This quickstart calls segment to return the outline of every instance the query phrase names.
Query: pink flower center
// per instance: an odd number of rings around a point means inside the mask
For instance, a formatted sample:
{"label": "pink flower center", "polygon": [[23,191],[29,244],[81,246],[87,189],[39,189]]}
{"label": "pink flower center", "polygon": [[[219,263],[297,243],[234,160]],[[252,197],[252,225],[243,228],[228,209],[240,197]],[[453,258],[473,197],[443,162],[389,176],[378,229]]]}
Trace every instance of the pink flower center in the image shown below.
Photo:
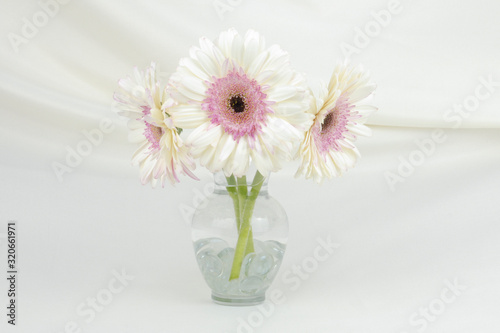
{"label": "pink flower center", "polygon": [[342,148],[339,142],[347,138],[356,138],[347,128],[348,122],[359,117],[355,112],[351,112],[355,105],[348,104],[348,98],[341,96],[337,102],[334,108],[328,111],[322,123],[317,122],[314,126],[312,132],[317,146],[320,153],[324,155],[330,150],[341,151]]}
{"label": "pink flower center", "polygon": [[[164,133],[164,129],[160,127],[154,125],[150,123],[143,119],[144,122],[146,126],[144,130],[144,135],[146,138],[150,143],[151,144],[149,148],[152,152],[154,152],[160,149],[160,142],[161,138]],[[150,107],[144,106],[142,107],[144,116],[146,116],[150,115]]]}
{"label": "pink flower center", "polygon": [[265,123],[267,114],[272,112],[269,106],[271,103],[266,100],[267,95],[262,92],[262,87],[258,84],[256,80],[248,78],[243,71],[234,70],[221,78],[214,78],[207,91],[207,97],[202,104],[202,109],[207,112],[212,124],[221,125],[225,132],[232,135],[233,139],[237,141],[243,136],[248,135],[253,138],[259,133],[261,126]]}

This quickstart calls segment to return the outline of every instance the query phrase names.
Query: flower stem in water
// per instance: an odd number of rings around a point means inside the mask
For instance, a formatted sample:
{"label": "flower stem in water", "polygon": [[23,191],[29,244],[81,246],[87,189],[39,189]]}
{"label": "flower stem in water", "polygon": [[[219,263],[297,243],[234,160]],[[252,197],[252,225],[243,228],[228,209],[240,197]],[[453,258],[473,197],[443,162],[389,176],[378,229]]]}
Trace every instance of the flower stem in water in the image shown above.
{"label": "flower stem in water", "polygon": [[[240,196],[240,189],[238,188],[239,205],[240,209],[243,206],[242,214],[240,218],[240,222],[238,240],[236,245],[234,257],[230,276],[230,280],[239,278],[242,263],[245,256],[249,253],[254,252],[253,237],[251,226],[251,220],[256,201],[264,181],[264,177],[258,170],[255,175],[250,193],[243,202],[241,200],[242,196]],[[246,180],[245,182],[245,189],[246,187]]]}

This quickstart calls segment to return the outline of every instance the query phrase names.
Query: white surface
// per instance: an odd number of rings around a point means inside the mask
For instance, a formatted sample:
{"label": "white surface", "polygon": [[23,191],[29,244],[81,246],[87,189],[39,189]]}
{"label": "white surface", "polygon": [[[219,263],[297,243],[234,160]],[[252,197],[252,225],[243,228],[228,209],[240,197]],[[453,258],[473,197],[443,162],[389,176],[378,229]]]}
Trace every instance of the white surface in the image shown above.
{"label": "white surface", "polygon": [[[357,167],[343,177],[321,185],[291,178],[292,167],[272,177],[269,191],[286,207],[291,225],[289,245],[281,271],[271,289],[284,294],[284,301],[264,316],[257,307],[230,308],[213,304],[194,259],[188,227],[178,207],[191,205],[196,189],[202,190],[211,177],[203,172],[200,184],[187,179],[174,188],[152,189],[139,185],[138,172],[128,163],[135,148],[126,142],[125,124],[112,113],[112,95],[118,79],[130,74],[133,66],[143,67],[155,60],[167,74],[175,70],[178,61],[202,35],[215,38],[219,32],[233,26],[242,32],[251,27],[265,35],[268,44],[278,43],[290,53],[296,69],[307,73],[310,81],[327,80],[336,61],[342,59],[341,43],[353,43],[356,27],[363,29],[372,19],[370,12],[389,8],[387,1],[231,1],[237,5],[220,19],[211,1],[147,1],[91,1],[61,4],[59,10],[16,54],[7,37],[10,32],[21,34],[24,17],[31,19],[42,7],[35,1],[3,1],[1,15],[0,66],[2,183],[0,221],[3,233],[8,220],[18,220],[20,262],[18,327],[6,325],[5,308],[0,314],[2,332],[64,332],[66,323],[74,321],[82,332],[237,332],[240,319],[252,322],[254,332],[498,332],[500,328],[500,245],[499,204],[500,172],[500,86],[456,127],[444,118],[453,105],[463,103],[476,92],[481,77],[500,81],[498,1],[400,1],[401,10],[351,61],[363,63],[379,86],[375,102],[380,110],[370,121],[375,135],[358,141],[363,157]],[[59,182],[50,164],[55,161],[64,163],[67,146],[74,148],[85,138],[80,131],[96,129],[104,117],[114,120],[114,130],[76,167]],[[397,174],[401,158],[418,158],[416,140],[430,139],[435,128],[443,128],[446,140],[438,144],[413,173],[391,188],[386,180],[386,172]],[[91,320],[77,313],[78,306],[102,292],[122,269],[135,278]],[[302,281],[292,267],[311,261],[320,239],[329,237],[341,246]],[[452,298],[445,280],[468,287],[441,309],[439,297]],[[418,310],[430,306],[440,313],[424,328]],[[7,302],[5,279],[1,279],[0,304]],[[5,254],[0,265],[5,272]]]}

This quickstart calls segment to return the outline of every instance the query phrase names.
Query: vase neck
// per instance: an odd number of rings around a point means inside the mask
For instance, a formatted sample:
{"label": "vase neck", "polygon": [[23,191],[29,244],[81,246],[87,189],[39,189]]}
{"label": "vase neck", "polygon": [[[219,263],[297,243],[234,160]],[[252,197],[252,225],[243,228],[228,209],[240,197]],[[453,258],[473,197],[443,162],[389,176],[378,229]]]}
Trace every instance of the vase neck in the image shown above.
{"label": "vase neck", "polygon": [[237,177],[233,176],[229,177],[226,177],[223,172],[214,173],[215,193],[227,192],[231,188],[237,188],[238,185],[243,186],[247,185],[248,192],[250,192],[252,188],[252,185],[257,185],[262,182],[262,186],[260,190],[259,195],[267,195],[268,189],[269,176],[262,179],[260,181],[255,179],[257,173],[253,172],[250,172],[246,175],[242,177]]}

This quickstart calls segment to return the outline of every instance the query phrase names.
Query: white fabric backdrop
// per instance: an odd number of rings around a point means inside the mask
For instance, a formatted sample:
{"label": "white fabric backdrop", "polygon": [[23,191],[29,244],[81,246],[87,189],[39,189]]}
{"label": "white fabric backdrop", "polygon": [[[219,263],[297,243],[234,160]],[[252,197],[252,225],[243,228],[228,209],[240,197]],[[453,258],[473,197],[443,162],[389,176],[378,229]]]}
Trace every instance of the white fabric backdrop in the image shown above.
{"label": "white fabric backdrop", "polygon": [[[2,174],[0,237],[5,235],[7,220],[18,220],[20,263],[18,325],[13,329],[1,312],[1,332],[287,332],[498,332],[500,328],[500,242],[499,209],[500,165],[500,41],[499,3],[495,1],[432,1],[262,1],[233,0],[197,1],[2,1],[0,53],[1,166]],[[118,79],[130,74],[134,65],[142,68],[155,60],[166,76],[174,71],[178,61],[201,36],[213,38],[231,26],[243,32],[251,27],[264,35],[268,44],[279,44],[290,53],[295,68],[308,74],[310,83],[328,79],[335,63],[344,57],[341,46],[357,48],[350,58],[368,68],[378,86],[374,102],[380,109],[370,120],[374,136],[357,141],[363,157],[357,167],[341,178],[319,185],[301,180],[292,180],[293,166],[272,177],[270,190],[290,214],[290,241],[281,271],[271,289],[282,291],[284,300],[272,307],[227,308],[213,304],[194,260],[188,226],[178,208],[191,205],[196,189],[203,190],[211,175],[201,172],[202,182],[185,180],[174,188],[153,189],[139,185],[138,172],[129,162],[135,147],[127,143],[125,123],[112,112],[112,95]],[[68,147],[75,150],[85,137],[82,131],[98,130],[100,122],[109,118],[113,126],[82,160],[59,180],[52,168],[52,162],[65,163]],[[333,240],[341,246],[299,283],[287,280],[293,267],[312,257],[319,238]],[[104,294],[115,274],[123,271],[134,278],[92,317],[88,301]],[[7,281],[1,280],[0,304],[6,304]],[[6,253],[5,238],[0,238],[2,253]],[[358,31],[367,30],[370,36],[363,38]],[[455,282],[465,289],[450,289]],[[380,12],[392,12],[390,18]]]}

